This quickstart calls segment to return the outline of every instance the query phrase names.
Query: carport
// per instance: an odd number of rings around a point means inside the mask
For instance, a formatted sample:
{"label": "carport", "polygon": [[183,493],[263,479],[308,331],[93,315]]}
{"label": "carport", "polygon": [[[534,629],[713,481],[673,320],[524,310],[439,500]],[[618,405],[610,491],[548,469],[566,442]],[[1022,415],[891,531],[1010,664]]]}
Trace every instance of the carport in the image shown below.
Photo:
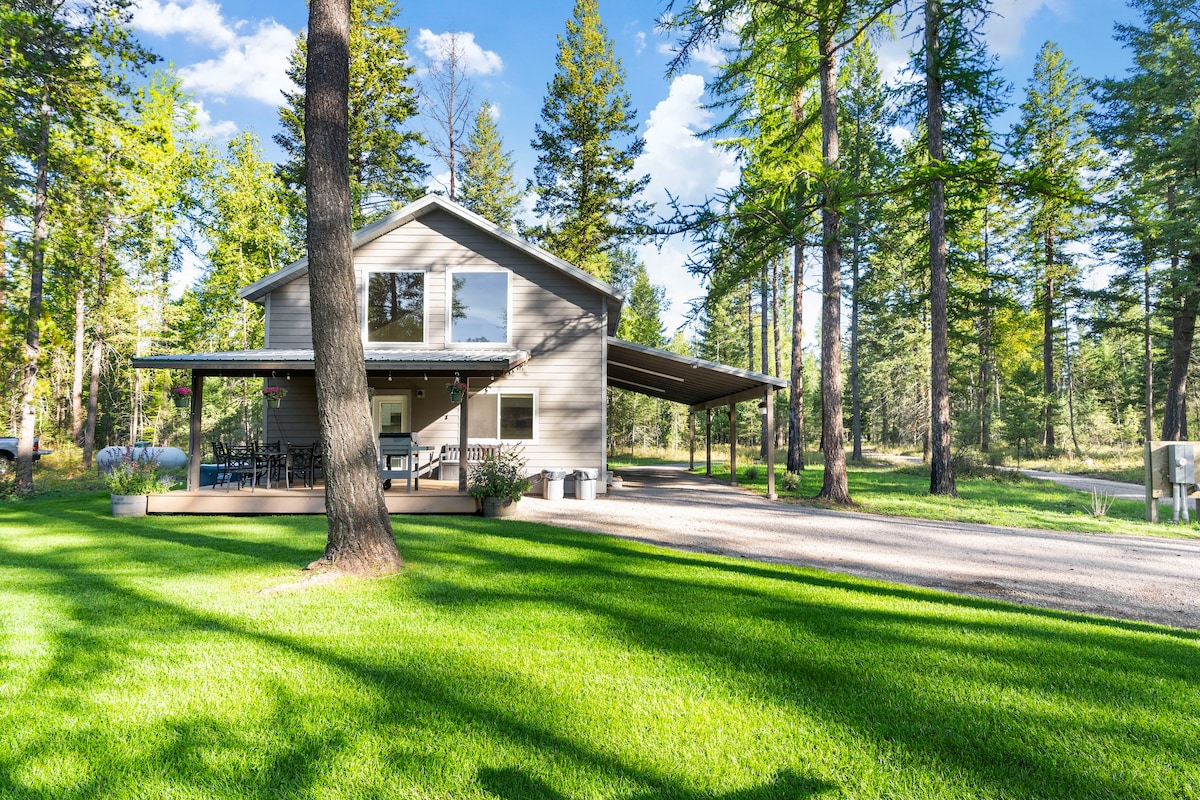
{"label": "carport", "polygon": [[[765,415],[768,441],[774,442],[774,393],[786,388],[787,382],[783,379],[674,353],[609,337],[607,344],[607,386],[684,404],[689,407],[689,437],[690,467],[695,467],[695,417],[700,411],[705,413],[705,437],[706,475],[712,472],[712,421],[714,408],[727,408],[730,428],[730,461],[731,483],[736,484],[736,411],[738,402],[757,401]],[[775,499],[774,447],[767,447],[768,497]]]}

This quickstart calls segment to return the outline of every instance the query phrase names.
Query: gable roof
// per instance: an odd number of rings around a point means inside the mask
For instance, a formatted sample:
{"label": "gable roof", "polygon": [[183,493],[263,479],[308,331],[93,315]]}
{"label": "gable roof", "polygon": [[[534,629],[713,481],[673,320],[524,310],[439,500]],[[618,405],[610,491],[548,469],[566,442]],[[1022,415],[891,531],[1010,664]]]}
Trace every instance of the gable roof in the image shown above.
{"label": "gable roof", "polygon": [[[436,211],[443,211],[537,260],[594,289],[617,303],[617,314],[610,314],[610,325],[619,316],[620,306],[624,301],[623,295],[614,287],[537,246],[530,243],[490,221],[439,195],[428,194],[384,218],[361,228],[352,235],[352,248],[356,249],[412,221]],[[260,302],[273,290],[297,278],[307,274],[309,261],[307,256],[239,290],[240,297],[253,302]]]}

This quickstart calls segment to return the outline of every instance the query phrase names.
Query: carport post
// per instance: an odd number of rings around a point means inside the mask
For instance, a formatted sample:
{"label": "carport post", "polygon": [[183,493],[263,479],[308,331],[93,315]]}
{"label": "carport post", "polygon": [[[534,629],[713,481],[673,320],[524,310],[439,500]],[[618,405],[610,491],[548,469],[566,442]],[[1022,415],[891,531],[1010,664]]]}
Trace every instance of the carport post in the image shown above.
{"label": "carport post", "polygon": [[729,407],[729,426],[730,448],[730,486],[737,486],[737,439],[736,424],[737,402],[730,402]]}
{"label": "carport post", "polygon": [[695,412],[689,412],[689,471],[695,470]]}
{"label": "carport post", "polygon": [[711,477],[712,473],[712,408],[706,408],[706,476]]}
{"label": "carport post", "polygon": [[197,491],[200,487],[200,465],[202,458],[203,445],[202,440],[202,409],[204,374],[197,370],[193,370],[191,377],[191,400],[189,408],[189,446],[186,475],[186,491]]}
{"label": "carport post", "polygon": [[768,388],[765,393],[765,415],[766,427],[768,499],[777,499],[775,484],[775,439],[773,405],[773,392]]}
{"label": "carport post", "polygon": [[458,491],[463,492],[467,491],[468,467],[468,404],[470,395],[469,384],[469,378],[467,378],[468,389],[463,392],[463,398],[459,405],[459,464]]}

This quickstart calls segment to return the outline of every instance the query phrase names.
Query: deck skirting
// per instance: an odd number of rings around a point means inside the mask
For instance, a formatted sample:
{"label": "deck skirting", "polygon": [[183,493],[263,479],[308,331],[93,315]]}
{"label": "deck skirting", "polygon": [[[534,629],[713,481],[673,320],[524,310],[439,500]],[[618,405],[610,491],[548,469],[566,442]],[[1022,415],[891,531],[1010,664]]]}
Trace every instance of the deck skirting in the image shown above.
{"label": "deck skirting", "polygon": [[[322,486],[315,489],[233,489],[229,491],[208,487],[195,491],[178,491],[148,496],[148,514],[229,515],[312,515],[325,513],[325,494]],[[383,493],[390,514],[474,514],[477,510],[477,501],[473,497],[453,491],[447,491],[438,487],[411,493],[393,490]]]}

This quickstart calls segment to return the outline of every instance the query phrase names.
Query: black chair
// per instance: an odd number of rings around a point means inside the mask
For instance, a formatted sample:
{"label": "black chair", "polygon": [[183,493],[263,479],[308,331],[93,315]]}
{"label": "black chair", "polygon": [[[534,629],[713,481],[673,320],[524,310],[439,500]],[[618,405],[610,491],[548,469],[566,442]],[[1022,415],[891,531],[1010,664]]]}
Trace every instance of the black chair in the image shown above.
{"label": "black chair", "polygon": [[235,476],[240,490],[248,481],[253,491],[268,462],[260,459],[257,447],[250,445],[248,446],[233,446],[228,448],[229,458],[229,469],[230,479],[226,484],[227,492]]}
{"label": "black chair", "polygon": [[286,465],[284,471],[285,485],[290,490],[293,480],[297,480],[304,486],[308,488],[314,488],[316,460],[316,445],[295,445],[289,442],[287,446],[286,457]]}
{"label": "black chair", "polygon": [[231,460],[229,449],[224,443],[218,440],[213,440],[211,444],[213,451],[213,459],[216,466],[216,474],[213,485],[215,491],[222,482],[227,483],[232,479]]}

